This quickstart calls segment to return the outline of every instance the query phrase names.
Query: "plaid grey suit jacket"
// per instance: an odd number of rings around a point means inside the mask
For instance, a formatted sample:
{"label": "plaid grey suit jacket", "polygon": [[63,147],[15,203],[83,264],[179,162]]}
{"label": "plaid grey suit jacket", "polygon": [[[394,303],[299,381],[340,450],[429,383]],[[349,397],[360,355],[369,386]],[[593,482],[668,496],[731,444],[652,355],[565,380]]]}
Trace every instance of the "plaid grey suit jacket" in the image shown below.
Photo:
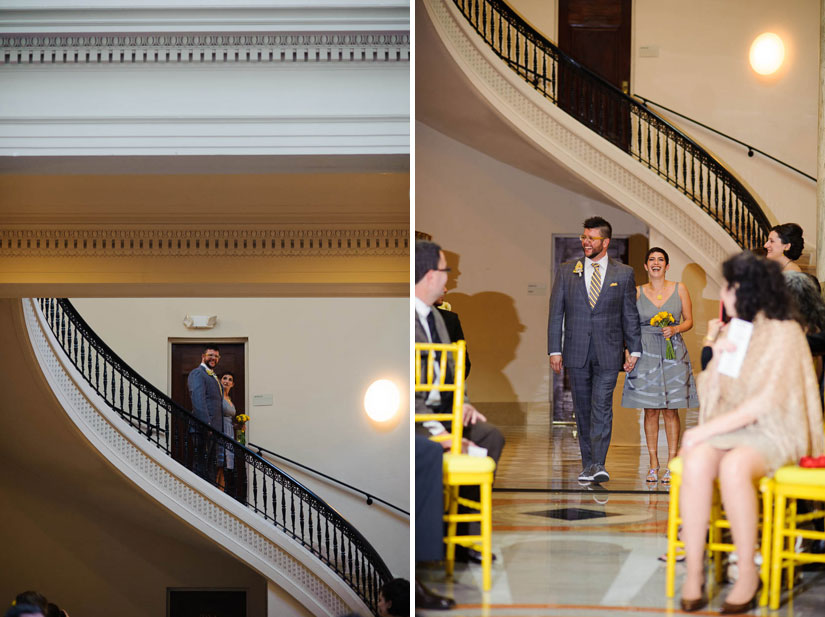
{"label": "plaid grey suit jacket", "polygon": [[589,346],[593,344],[595,354],[601,367],[608,370],[621,370],[624,362],[624,350],[625,346],[632,352],[641,352],[640,322],[636,302],[636,289],[633,268],[610,258],[598,300],[592,310],[589,304],[584,274],[579,275],[573,272],[577,262],[585,263],[583,257],[561,264],[551,293],[548,332],[548,353],[561,352],[564,366],[572,368],[582,368],[585,363]]}

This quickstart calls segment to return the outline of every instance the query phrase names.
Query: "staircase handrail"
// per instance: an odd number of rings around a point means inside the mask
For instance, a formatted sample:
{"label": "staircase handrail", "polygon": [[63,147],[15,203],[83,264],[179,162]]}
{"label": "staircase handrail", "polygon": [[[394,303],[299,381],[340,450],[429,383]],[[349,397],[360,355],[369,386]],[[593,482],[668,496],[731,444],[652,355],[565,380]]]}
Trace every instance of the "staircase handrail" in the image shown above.
{"label": "staircase handrail", "polygon": [[[165,453],[178,458],[191,469],[200,463],[203,470],[215,465],[216,453],[223,448],[225,457],[231,448],[236,463],[233,470],[226,470],[226,491],[248,508],[297,541],[346,582],[377,616],[378,589],[393,577],[384,561],[364,536],[337,511],[309,489],[257,453],[200,420],[138,374],[96,334],[67,299],[39,298],[37,303],[60,346],[87,382],[115,412]],[[218,487],[217,478],[199,472],[199,476]],[[244,460],[243,475],[239,471],[238,459]],[[252,497],[248,488],[250,474],[252,478]],[[213,445],[199,447],[197,443]],[[154,402],[154,420],[151,406]]]}
{"label": "staircase handrail", "polygon": [[410,516],[409,512],[387,501],[359,488],[344,482],[315,469],[300,463],[283,455],[253,443],[249,442],[246,446],[251,449],[254,448],[259,455],[265,454],[276,457],[293,465],[345,487],[353,491],[364,495],[367,505],[372,505],[373,502],[377,501],[403,514]]}
{"label": "staircase handrail", "polygon": [[642,101],[645,106],[649,104],[653,105],[670,113],[686,120],[720,136],[728,140],[747,148],[747,153],[748,157],[753,157],[754,153],[758,153],[771,160],[815,182],[818,180],[815,177],[771,155],[756,147],[751,145],[693,118],[639,94],[635,93],[633,96]]}
{"label": "staircase handrail", "polygon": [[[646,166],[690,199],[709,215],[743,248],[757,248],[766,240],[771,224],[758,200],[730,170],[685,133],[561,50],[537,31],[502,0],[451,0],[458,10],[494,53],[538,92],[568,114]],[[563,92],[559,87],[560,78],[569,85]]]}

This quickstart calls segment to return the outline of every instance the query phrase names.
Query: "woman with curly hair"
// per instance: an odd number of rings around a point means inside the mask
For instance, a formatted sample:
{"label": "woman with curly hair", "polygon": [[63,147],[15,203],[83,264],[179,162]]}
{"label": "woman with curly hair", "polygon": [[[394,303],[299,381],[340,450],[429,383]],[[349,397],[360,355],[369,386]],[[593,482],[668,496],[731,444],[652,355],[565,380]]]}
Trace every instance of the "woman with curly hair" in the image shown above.
{"label": "woman with curly hair", "polygon": [[760,580],[754,557],[758,512],[754,481],[803,456],[822,454],[824,444],[821,406],[812,360],[803,331],[792,317],[791,304],[779,264],[745,252],[729,259],[721,266],[725,281],[720,295],[728,316],[753,324],[738,376],[732,377],[724,367],[727,354],[736,351],[736,343],[729,339],[730,326],[714,319],[709,325],[709,343],[713,348],[713,358],[696,380],[700,403],[699,425],[686,431],[682,437],[683,481],[681,490],[682,536],[685,546],[687,573],[682,589],[681,606],[684,611],[696,611],[708,604],[704,592],[704,552],[714,481],[718,479],[721,495],[739,558],[739,576],[722,606],[722,613],[741,613],[754,607]]}
{"label": "woman with curly hair", "polygon": [[796,261],[801,256],[804,245],[803,232],[801,227],[793,222],[774,226],[771,230],[764,246],[767,252],[766,257],[771,260],[778,262],[783,271],[802,271]]}

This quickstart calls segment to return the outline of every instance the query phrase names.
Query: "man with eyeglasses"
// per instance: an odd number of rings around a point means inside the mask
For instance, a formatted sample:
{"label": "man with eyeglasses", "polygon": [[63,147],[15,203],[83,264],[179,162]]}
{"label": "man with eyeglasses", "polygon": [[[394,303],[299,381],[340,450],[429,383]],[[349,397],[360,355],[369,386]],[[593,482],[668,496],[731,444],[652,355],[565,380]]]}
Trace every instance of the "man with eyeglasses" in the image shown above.
{"label": "man with eyeglasses", "polygon": [[[195,417],[221,433],[223,429],[222,401],[223,401],[222,387],[215,370],[220,358],[220,350],[215,343],[207,343],[202,348],[202,363],[188,374],[187,383],[192,404],[192,411]],[[213,455],[214,441],[204,428],[192,423],[189,430],[191,446],[193,450],[191,454],[194,458],[193,471],[203,477],[215,481],[217,472]]]}
{"label": "man with eyeglasses", "polygon": [[[439,245],[431,242],[417,241],[415,248],[415,305],[414,326],[416,342],[450,343],[450,337],[444,319],[433,306],[443,294],[449,270],[445,256]],[[463,410],[464,429],[463,434],[467,446],[475,446],[482,449],[498,464],[504,444],[504,438],[499,429],[486,421],[486,417],[470,404],[465,391],[465,402]],[[431,413],[435,410],[441,412],[452,408],[452,394],[448,392],[415,392],[415,413]],[[464,555],[457,546],[456,560],[463,559],[480,563],[480,553],[470,548]],[[455,368],[452,356],[448,356],[446,383],[452,383]],[[474,494],[465,496],[478,501],[478,487],[462,487],[460,494],[475,490]],[[448,432],[450,427],[438,424],[429,428],[433,434]],[[418,509],[419,495],[424,495],[425,487],[420,487],[416,476],[416,500]],[[425,429],[416,423],[416,436],[424,434]],[[443,448],[449,448],[450,440],[441,442]],[[470,523],[471,533],[480,524]],[[439,532],[437,538],[439,547],[443,546]],[[416,532],[416,546],[420,542]]]}
{"label": "man with eyeglasses", "polygon": [[[641,353],[640,323],[636,303],[635,277],[632,268],[606,256],[613,229],[602,217],[590,217],[584,223],[584,232],[580,237],[585,258],[563,263],[558,270],[551,295],[548,334],[548,350],[552,370],[558,374],[564,366],[570,380],[583,468],[577,479],[583,483],[608,481],[610,477],[604,465],[612,433],[612,398],[620,370],[631,371]],[[630,350],[630,358],[625,362],[624,348]]]}

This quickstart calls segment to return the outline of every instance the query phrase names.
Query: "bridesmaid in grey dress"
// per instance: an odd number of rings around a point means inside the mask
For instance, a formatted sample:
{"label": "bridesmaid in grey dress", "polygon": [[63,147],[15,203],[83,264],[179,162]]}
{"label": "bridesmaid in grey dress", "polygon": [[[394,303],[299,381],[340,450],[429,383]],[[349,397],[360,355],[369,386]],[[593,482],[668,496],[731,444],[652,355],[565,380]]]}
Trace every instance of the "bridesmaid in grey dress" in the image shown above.
{"label": "bridesmaid in grey dress", "polygon": [[[223,391],[222,411],[223,413],[223,434],[234,440],[235,436],[234,427],[234,422],[236,414],[235,407],[230,398],[230,393],[234,386],[234,375],[230,372],[224,372],[221,377],[221,383]],[[223,490],[225,487],[225,474],[224,470],[234,470],[234,451],[232,447],[218,448],[217,453],[218,476],[217,477],[219,487]]]}
{"label": "bridesmaid in grey dress", "polygon": [[[681,335],[693,327],[691,299],[684,285],[666,280],[665,276],[669,266],[669,257],[664,249],[653,247],[647,253],[644,266],[649,278],[649,283],[637,287],[637,308],[640,315],[643,353],[635,367],[626,377],[621,405],[626,408],[644,408],[644,428],[650,462],[647,483],[659,482],[659,462],[657,448],[660,422],[659,417],[663,413],[668,449],[668,462],[677,454],[680,429],[678,409],[699,407],[690,360]],[[663,328],[650,325],[651,319],[662,310],[673,314],[676,323]],[[666,359],[667,338],[671,341],[675,359]],[[669,471],[665,465],[665,472],[661,479],[664,485],[670,483]]]}

